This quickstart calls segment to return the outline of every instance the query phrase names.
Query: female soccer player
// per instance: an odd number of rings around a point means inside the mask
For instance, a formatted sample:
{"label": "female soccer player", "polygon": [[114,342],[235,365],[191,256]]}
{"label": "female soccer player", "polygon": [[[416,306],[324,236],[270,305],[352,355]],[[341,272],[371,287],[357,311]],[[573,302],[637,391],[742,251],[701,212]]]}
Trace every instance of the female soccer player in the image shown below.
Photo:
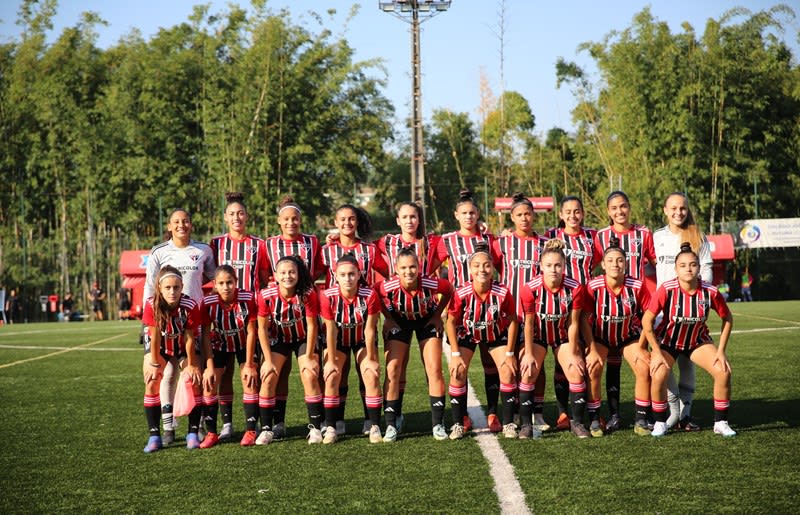
{"label": "female soccer player", "polygon": [[441,364],[442,344],[442,312],[452,297],[452,286],[445,280],[420,274],[420,265],[416,250],[411,246],[398,251],[395,261],[396,275],[378,284],[376,289],[381,299],[385,317],[384,332],[386,363],[385,405],[386,426],[385,442],[395,441],[397,434],[397,417],[401,414],[400,393],[412,337],[416,335],[427,377],[432,416],[432,430],[435,440],[445,440],[447,436],[443,420],[445,396]]}
{"label": "female soccer player", "polygon": [[[656,422],[651,434],[655,437],[662,437],[668,432],[667,415],[667,384],[671,368],[679,355],[685,355],[709,373],[713,379],[714,412],[715,416],[714,432],[727,437],[736,435],[727,422],[731,390],[731,368],[725,352],[732,328],[732,316],[723,298],[716,288],[700,279],[700,260],[689,242],[685,242],[675,259],[676,278],[666,282],[659,287],[643,318],[644,332],[651,346],[650,370],[652,379],[652,407]],[[706,323],[711,310],[715,310],[722,320],[722,327],[718,346],[714,345]],[[659,313],[664,315],[654,332],[654,320]]]}
{"label": "female soccer player", "polygon": [[361,272],[358,259],[350,254],[343,254],[337,261],[335,272],[337,286],[326,289],[320,296],[320,311],[326,327],[326,348],[323,358],[324,363],[323,376],[325,383],[324,405],[326,422],[323,444],[334,443],[337,439],[336,423],[340,416],[340,382],[343,374],[341,366],[352,351],[365,384],[365,400],[370,421],[369,439],[372,444],[383,441],[379,423],[380,419],[381,397],[376,337],[378,317],[381,309],[379,298],[372,288],[360,286]]}
{"label": "female soccer player", "polygon": [[477,345],[483,345],[487,347],[500,376],[500,389],[503,405],[502,413],[503,435],[508,438],[517,438],[517,429],[513,421],[513,414],[516,390],[516,346],[519,324],[516,317],[515,302],[508,288],[493,279],[494,271],[489,245],[478,243],[466,263],[472,280],[456,290],[449,308],[446,329],[451,351],[449,392],[451,396],[454,423],[449,436],[453,440],[462,438],[465,431],[462,421],[466,418],[468,369]]}
{"label": "female soccer player", "polygon": [[[396,223],[401,230],[400,234],[387,234],[380,238],[376,243],[379,252],[387,263],[391,273],[395,273],[398,256],[403,249],[411,248],[417,256],[419,267],[418,273],[426,276],[433,277],[435,270],[434,266],[436,248],[440,239],[438,235],[425,233],[425,223],[423,209],[414,202],[407,201],[399,204],[396,214]],[[397,408],[396,429],[398,433],[401,431],[403,418],[402,413],[402,406],[405,390],[408,359],[408,352],[404,362],[401,366],[402,372],[399,382],[400,391]],[[384,325],[384,341],[388,341],[385,334],[386,327]]]}
{"label": "female soccer player", "polygon": [[212,366],[205,369],[203,376],[204,381],[203,404],[205,408],[204,421],[208,432],[201,444],[200,448],[211,448],[221,439],[217,431],[218,401],[218,391],[221,378],[234,357],[239,364],[243,391],[243,402],[246,421],[246,430],[240,443],[243,447],[255,444],[258,410],[258,372],[255,357],[257,333],[257,311],[254,295],[249,291],[240,289],[235,269],[229,265],[220,265],[216,270],[214,277],[214,293],[205,297],[201,306],[203,329],[203,352],[210,352]]}
{"label": "female soccer player", "polygon": [[[263,349],[268,347],[272,363],[279,376],[294,352],[297,359],[304,390],[309,422],[308,442],[313,445],[322,442],[321,426],[323,411],[323,402],[319,381],[319,361],[315,351],[319,331],[317,319],[319,312],[319,300],[314,284],[302,259],[296,256],[284,256],[277,260],[275,267],[275,283],[260,291],[258,298],[259,337]],[[269,390],[262,389],[259,403],[261,407],[262,431],[256,444],[266,443],[270,433],[271,410],[275,404],[275,398],[269,396]]]}
{"label": "female soccer player", "polygon": [[[540,271],[539,266],[540,258],[546,239],[536,233],[533,228],[533,224],[535,217],[533,206],[529,199],[522,193],[517,193],[512,197],[511,216],[514,227],[513,232],[501,235],[494,241],[494,252],[502,258],[499,273],[501,283],[508,287],[516,303],[517,319],[522,323],[524,316],[521,300],[521,292],[523,285],[533,279]],[[534,425],[541,431],[546,431],[551,427],[545,422],[543,417],[545,374],[543,370],[539,374],[534,392],[533,407]],[[522,346],[522,331],[519,331],[519,337],[518,347]]]}
{"label": "female soccer player", "polygon": [[[264,239],[248,233],[247,224],[249,217],[244,201],[244,195],[239,192],[229,192],[225,194],[226,200],[224,219],[228,229],[228,233],[213,238],[210,243],[216,265],[230,265],[236,272],[238,290],[251,292],[254,296],[259,289],[266,286],[270,278],[270,271]],[[224,371],[219,383],[219,409],[222,414],[223,428],[219,435],[220,440],[229,440],[233,434],[233,389],[234,353],[227,353],[228,361],[224,367]]]}
{"label": "female soccer player", "polygon": [[[686,195],[679,192],[673,192],[666,198],[663,211],[668,221],[666,226],[656,231],[653,236],[656,256],[657,256],[656,269],[657,287],[676,277],[675,259],[685,241],[690,243],[692,250],[699,256],[700,278],[711,285],[713,275],[712,268],[713,262],[708,242],[695,222]],[[677,358],[680,377],[680,382],[675,381],[675,375],[671,373],[668,387],[670,412],[667,422],[670,429],[676,425],[686,431],[697,431],[701,428],[691,420],[691,409],[695,386],[695,369],[692,361],[682,354]]]}
{"label": "female soccer player", "polygon": [[[163,444],[159,428],[161,414],[160,388],[166,363],[172,363],[174,367],[185,368],[192,380],[196,397],[201,396],[201,384],[200,357],[195,349],[195,329],[202,323],[198,304],[188,296],[182,293],[184,285],[179,270],[168,265],[161,268],[154,278],[156,284],[155,295],[146,301],[143,316],[143,322],[149,332],[146,342],[143,372],[145,386],[144,409],[150,436],[143,452],[150,453],[160,450]],[[189,415],[189,427],[186,439],[186,448],[191,449],[199,448],[200,443],[197,433],[200,420],[200,407],[196,406]]]}
{"label": "female soccer player", "polygon": [[[564,272],[566,276],[585,286],[591,278],[592,271],[602,258],[602,253],[595,229],[583,227],[585,211],[582,200],[575,196],[567,196],[561,199],[559,214],[560,219],[559,226],[548,231],[546,237],[552,239],[558,239],[564,242],[564,254],[566,258]],[[567,408],[568,392],[568,380],[557,361],[554,372],[554,386],[559,412],[556,429],[565,430],[570,428]]]}
{"label": "female soccer player", "polygon": [[[366,212],[362,209],[349,204],[344,204],[336,210],[334,219],[335,225],[338,230],[338,237],[331,239],[322,249],[323,262],[327,271],[327,288],[337,287],[336,272],[338,260],[345,254],[351,254],[356,259],[360,272],[360,279],[364,285],[372,285],[375,271],[385,278],[391,275],[388,266],[373,243],[369,243],[364,240],[371,234],[371,220]],[[337,419],[337,428],[340,435],[345,432],[344,418],[346,398],[349,390],[348,381],[350,365],[349,353],[347,359],[342,365],[342,380],[340,384],[340,413],[341,417]],[[373,425],[369,419],[368,410],[365,400],[365,393],[364,384],[360,374],[360,369],[357,369],[359,380],[359,386],[365,418],[362,432],[367,435]]]}
{"label": "female soccer player", "polygon": [[581,439],[591,436],[582,423],[585,409],[586,390],[585,375],[586,371],[582,348],[579,342],[580,320],[585,300],[584,286],[564,274],[566,260],[563,253],[564,245],[561,240],[555,239],[547,242],[540,261],[541,274],[525,285],[521,295],[525,313],[524,332],[524,349],[520,357],[520,373],[521,379],[520,400],[521,438],[538,438],[542,434],[532,425],[530,393],[543,364],[548,345],[551,348],[569,383],[569,400],[572,410],[571,431]]}
{"label": "female soccer player", "polygon": [[[152,248],[148,259],[143,298],[147,299],[155,295],[157,285],[156,276],[164,265],[171,265],[178,270],[183,280],[183,293],[191,298],[199,305],[203,298],[202,285],[213,278],[215,267],[214,258],[210,247],[204,243],[192,240],[191,236],[193,227],[190,214],[185,209],[176,209],[170,214],[166,241]],[[166,446],[174,440],[174,419],[172,415],[172,407],[177,379],[172,361],[168,361],[164,367],[161,385],[160,398],[163,403],[161,407],[163,429],[163,441]],[[145,340],[149,337],[145,333]]]}
{"label": "female soccer player", "polygon": [[590,381],[590,393],[587,405],[590,422],[589,432],[596,437],[603,436],[599,413],[601,401],[601,381],[603,368],[613,349],[617,355],[623,354],[635,375],[635,410],[636,416],[634,428],[636,434],[645,435],[651,434],[646,421],[650,404],[649,354],[646,341],[641,334],[641,317],[650,302],[650,295],[642,281],[631,277],[626,272],[626,263],[629,257],[620,246],[616,236],[612,236],[606,249],[601,264],[605,274],[591,280],[586,288],[587,302],[582,320],[584,341],[588,342],[588,353],[585,359]]}
{"label": "female soccer player", "polygon": [[[619,242],[619,246],[625,253],[627,260],[627,274],[634,279],[645,282],[645,266],[648,262],[655,266],[656,260],[652,233],[647,227],[630,222],[631,205],[627,194],[621,191],[612,191],[607,198],[607,213],[609,217],[609,226],[597,231],[597,237],[603,250],[610,248],[612,238],[616,238]],[[606,390],[610,417],[606,424],[606,431],[611,432],[620,428],[621,424],[619,413],[620,379],[620,371],[622,358],[616,346],[609,347],[606,377]]]}
{"label": "female soccer player", "polygon": [[[443,235],[438,244],[434,266],[438,267],[440,263],[448,261],[448,279],[456,290],[470,282],[470,272],[467,262],[476,249],[476,245],[484,244],[489,246],[491,260],[494,266],[499,266],[500,258],[493,251],[493,234],[481,232],[479,225],[480,211],[469,189],[462,189],[456,204],[454,215],[459,224],[459,230]],[[480,348],[480,354],[484,372],[484,380],[488,415],[487,420],[490,431],[495,432],[502,430],[502,426],[497,416],[498,396],[501,382],[498,370],[495,367],[494,361],[484,344]],[[468,417],[463,422],[468,431],[471,427],[471,422]]]}
{"label": "female soccer player", "polygon": [[[322,261],[321,248],[318,236],[302,233],[302,211],[300,207],[291,196],[284,196],[279,203],[277,221],[281,234],[267,238],[266,245],[268,261],[271,269],[275,270],[278,261],[285,256],[295,256],[301,259],[313,280],[317,279],[324,271],[324,265]],[[289,378],[292,367],[292,360],[287,360],[281,369],[276,392],[276,404],[273,413],[272,430],[276,438],[282,437],[285,433],[285,416],[289,387]]]}

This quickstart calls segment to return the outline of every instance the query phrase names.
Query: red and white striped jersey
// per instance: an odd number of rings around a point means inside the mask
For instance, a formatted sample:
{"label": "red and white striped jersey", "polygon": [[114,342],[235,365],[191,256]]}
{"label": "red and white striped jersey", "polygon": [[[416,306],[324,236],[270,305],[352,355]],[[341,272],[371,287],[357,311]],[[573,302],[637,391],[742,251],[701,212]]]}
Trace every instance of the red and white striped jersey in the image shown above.
{"label": "red and white striped jersey", "polygon": [[424,276],[418,277],[419,288],[412,293],[403,288],[399,277],[395,276],[377,284],[375,288],[383,304],[391,315],[401,320],[418,320],[427,318],[438,308],[439,295],[450,292],[452,288],[446,280]]}
{"label": "red and white striped jersey", "polygon": [[261,290],[258,295],[258,316],[268,319],[268,335],[270,339],[276,339],[280,343],[300,343],[306,340],[308,331],[307,322],[307,317],[315,317],[320,313],[318,293],[313,289],[306,295],[302,297],[295,295],[288,299],[281,296],[278,285],[273,285]]}
{"label": "red and white striped jersey", "polygon": [[230,304],[225,304],[217,293],[205,296],[201,309],[203,326],[209,326],[211,344],[214,351],[234,352],[246,349],[247,329],[248,323],[252,320],[256,320],[256,305],[254,296],[250,291],[238,290],[234,299]]}
{"label": "red and white striped jersey", "polygon": [[419,260],[421,275],[432,275],[435,262],[435,255],[440,237],[434,234],[427,234],[423,239],[408,242],[403,239],[401,234],[387,234],[382,237],[376,242],[379,252],[383,257],[387,264],[390,274],[394,274],[396,271],[397,256],[400,250],[406,247],[413,247]]}
{"label": "red and white striped jersey", "polygon": [[642,329],[641,316],[649,304],[650,300],[649,292],[642,281],[626,276],[620,291],[617,295],[607,285],[605,276],[600,276],[591,280],[586,288],[586,295],[587,304],[584,309],[590,314],[594,337],[612,347],[616,347],[639,337]]}
{"label": "red and white striped jersey", "polygon": [[[161,352],[170,356],[176,356],[185,354],[185,332],[194,330],[201,325],[202,319],[198,303],[186,295],[182,294],[178,306],[168,314],[163,327],[156,327],[161,334]],[[145,302],[142,323],[146,326],[155,327],[155,323],[153,303],[152,297]]]}
{"label": "red and white striped jersey", "polygon": [[319,239],[314,235],[302,234],[293,240],[287,239],[280,235],[267,238],[266,243],[266,251],[269,264],[272,271],[274,272],[277,262],[282,258],[288,255],[299,257],[305,264],[309,272],[312,279],[318,278],[324,269],[324,265],[322,261],[321,250]]}
{"label": "red and white striped jersey", "polygon": [[565,275],[585,286],[591,278],[594,267],[602,261],[602,251],[594,229],[584,228],[576,235],[566,234],[563,228],[552,228],[545,234],[548,239],[557,238],[565,243],[564,254],[566,256]]}
{"label": "red and white striped jersey", "polygon": [[374,244],[361,241],[352,246],[347,247],[340,244],[338,240],[332,243],[322,246],[322,259],[327,272],[326,284],[328,288],[336,287],[335,274],[336,265],[339,259],[346,253],[352,253],[357,261],[363,278],[368,285],[372,285],[374,281],[372,272],[376,272],[385,277],[391,276],[390,275],[387,263],[379,253],[377,248]]}
{"label": "red and white striped jersey", "polygon": [[613,226],[609,226],[597,231],[597,239],[599,242],[601,254],[610,246],[610,240],[612,236],[616,236],[619,240],[620,247],[625,253],[627,260],[627,274],[635,279],[644,280],[645,278],[644,270],[646,262],[656,263],[655,248],[653,242],[653,234],[647,227],[633,223],[632,226],[628,231],[621,233],[613,229]]}
{"label": "red and white striped jersey", "polygon": [[476,244],[483,242],[489,246],[492,260],[495,266],[499,266],[500,260],[493,247],[494,236],[490,234],[479,233],[467,236],[463,235],[458,231],[442,235],[437,246],[436,253],[438,261],[443,263],[445,260],[449,260],[448,267],[448,278],[454,288],[458,289],[471,281],[467,260],[474,253]]}
{"label": "red and white striped jersey", "polygon": [[540,260],[546,239],[535,233],[528,237],[520,237],[515,234],[499,237],[494,241],[495,253],[501,257],[501,264],[499,272],[500,282],[510,289],[512,295],[516,301],[516,312],[519,321],[523,320],[524,314],[521,301],[521,294],[522,286],[540,273]]}
{"label": "red and white striped jersey", "polygon": [[715,287],[703,281],[695,292],[690,294],[681,288],[677,278],[668,281],[660,285],[646,310],[656,315],[663,312],[663,317],[656,330],[656,336],[661,345],[680,351],[692,349],[703,343],[707,343],[712,341],[706,321],[712,309],[722,318],[727,317],[730,312],[724,299]]}
{"label": "red and white striped jersey", "polygon": [[338,335],[337,344],[346,347],[354,346],[365,340],[365,328],[368,316],[380,313],[381,305],[377,293],[371,288],[359,287],[355,297],[349,300],[342,296],[340,288],[337,286],[323,291],[320,297],[320,312],[323,319],[334,321],[338,328]]}
{"label": "red and white striped jersey", "polygon": [[490,344],[498,342],[505,336],[515,312],[514,300],[507,287],[495,281],[483,300],[475,291],[473,283],[469,283],[456,290],[448,310],[448,316],[453,317],[457,325],[458,340],[465,339],[475,343],[484,342]]}
{"label": "red and white striped jersey", "polygon": [[565,276],[559,289],[552,292],[545,284],[542,276],[538,276],[525,284],[522,290],[522,301],[525,314],[534,316],[534,341],[554,347],[568,342],[568,328],[571,321],[571,315],[574,310],[584,310],[586,301],[584,286],[573,279]]}
{"label": "red and white striped jersey", "polygon": [[235,269],[238,278],[237,287],[243,291],[257,292],[260,286],[259,274],[263,270],[269,271],[265,245],[265,241],[257,236],[247,235],[244,239],[238,240],[234,238],[229,234],[213,237],[210,243],[216,266],[226,264],[231,266]]}

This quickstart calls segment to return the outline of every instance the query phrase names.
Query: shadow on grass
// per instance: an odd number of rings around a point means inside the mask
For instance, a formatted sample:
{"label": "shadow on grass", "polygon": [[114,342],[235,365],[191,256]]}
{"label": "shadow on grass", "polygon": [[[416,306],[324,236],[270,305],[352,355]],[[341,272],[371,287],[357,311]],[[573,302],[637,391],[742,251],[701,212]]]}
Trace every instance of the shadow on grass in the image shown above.
{"label": "shadow on grass", "polygon": [[[800,426],[800,412],[797,408],[800,400],[782,400],[748,399],[738,400],[734,398],[731,402],[730,422],[739,429],[749,429],[758,431],[791,428]],[[704,399],[694,401],[692,412],[694,418],[698,419],[702,425],[711,425],[713,421],[713,401]]]}

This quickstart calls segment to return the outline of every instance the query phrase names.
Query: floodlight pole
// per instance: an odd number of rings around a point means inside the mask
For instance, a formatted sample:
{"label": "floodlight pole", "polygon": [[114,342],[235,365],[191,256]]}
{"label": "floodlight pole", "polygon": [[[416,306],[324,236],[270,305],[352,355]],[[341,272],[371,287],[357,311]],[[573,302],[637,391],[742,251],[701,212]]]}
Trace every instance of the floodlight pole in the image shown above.
{"label": "floodlight pole", "polygon": [[[398,17],[411,24],[411,54],[412,76],[412,154],[410,166],[411,184],[411,199],[422,207],[424,213],[426,206],[424,163],[425,159],[424,152],[421,75],[420,23],[450,8],[450,0],[394,0],[392,1],[379,1],[379,6],[383,11],[393,13]],[[428,16],[421,21],[419,12],[423,12]],[[410,21],[404,18],[410,14]]]}

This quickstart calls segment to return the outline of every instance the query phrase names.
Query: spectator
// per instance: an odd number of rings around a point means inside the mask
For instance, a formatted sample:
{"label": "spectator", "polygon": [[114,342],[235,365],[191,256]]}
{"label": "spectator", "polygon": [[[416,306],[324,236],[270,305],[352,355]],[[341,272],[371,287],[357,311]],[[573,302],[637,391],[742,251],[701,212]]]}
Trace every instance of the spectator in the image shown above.
{"label": "spectator", "polygon": [[94,281],[91,289],[88,295],[89,298],[92,303],[92,309],[95,315],[95,320],[100,321],[104,320],[103,309],[103,303],[107,296],[97,281]]}
{"label": "spectator", "polygon": [[723,297],[726,302],[727,302],[729,296],[730,290],[730,288],[728,284],[723,280],[717,286],[717,288],[719,292]]}
{"label": "spectator", "polygon": [[117,294],[118,306],[118,316],[119,320],[130,320],[130,314],[131,304],[130,293],[127,288],[122,287],[118,290]]}
{"label": "spectator", "polygon": [[75,301],[71,292],[67,292],[64,297],[61,303],[61,309],[60,311],[63,317],[62,319],[65,321],[71,321],[72,316],[74,312],[74,307]]}
{"label": "spectator", "polygon": [[22,307],[16,289],[11,289],[5,304],[5,311],[8,318],[8,323],[11,324],[22,321]]}
{"label": "spectator", "polygon": [[753,301],[751,290],[751,287],[754,281],[752,275],[750,275],[747,266],[742,274],[741,281],[741,289],[742,301],[747,302]]}

